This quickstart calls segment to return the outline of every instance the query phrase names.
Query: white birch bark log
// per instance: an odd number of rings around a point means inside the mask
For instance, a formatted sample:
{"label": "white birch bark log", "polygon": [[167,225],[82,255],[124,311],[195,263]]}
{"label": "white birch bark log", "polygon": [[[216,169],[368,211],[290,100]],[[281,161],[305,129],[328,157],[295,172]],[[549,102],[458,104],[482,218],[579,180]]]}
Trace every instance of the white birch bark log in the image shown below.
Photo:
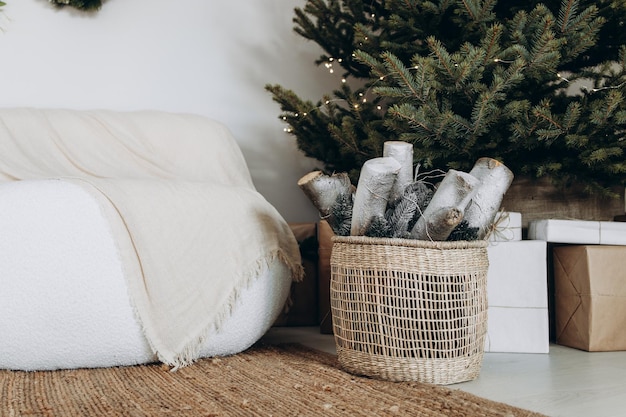
{"label": "white birch bark log", "polygon": [[402,197],[407,186],[413,183],[413,145],[410,143],[402,141],[388,141],[384,143],[383,152],[383,157],[389,157],[393,158],[400,163],[401,167],[398,173],[394,184],[391,191],[390,201],[397,201]]}
{"label": "white birch bark log", "polygon": [[368,160],[364,164],[361,171],[354,198],[352,221],[351,222],[351,236],[364,235],[374,217],[379,216],[384,217],[391,190],[401,166],[399,162],[390,157],[382,157]]}
{"label": "white birch bark log", "polygon": [[470,174],[479,179],[480,183],[470,205],[465,212],[464,218],[468,223],[468,227],[474,228],[478,228],[478,239],[484,239],[489,231],[499,210],[504,196],[513,181],[514,175],[505,165],[494,159],[485,157],[478,160],[470,172]]}
{"label": "white birch bark log", "polygon": [[411,233],[411,238],[423,240],[440,241],[445,241],[456,227],[460,224],[463,219],[463,213],[458,207],[438,207],[421,217],[416,224]]}
{"label": "white birch bark log", "polygon": [[340,226],[333,215],[333,207],[340,201],[348,201],[351,199],[346,196],[351,196],[354,192],[354,187],[351,183],[347,173],[338,173],[330,175],[323,174],[321,171],[313,171],[301,177],[297,184],[303,191],[320,213],[321,218],[327,220],[330,226],[336,231]]}
{"label": "white birch bark log", "polygon": [[[466,208],[470,203],[475,194],[480,182],[476,177],[467,173],[450,169],[445,176],[437,188],[430,202],[412,229],[410,235],[412,239],[427,240],[446,240],[456,225],[462,221],[464,217],[464,212]],[[450,211],[453,207],[460,214],[460,218],[457,224],[453,224],[452,218],[457,218]],[[441,226],[437,225],[438,219],[446,220]],[[442,210],[449,212],[448,217],[442,216]],[[446,236],[445,231],[449,228]],[[436,231],[436,237],[433,231]]]}

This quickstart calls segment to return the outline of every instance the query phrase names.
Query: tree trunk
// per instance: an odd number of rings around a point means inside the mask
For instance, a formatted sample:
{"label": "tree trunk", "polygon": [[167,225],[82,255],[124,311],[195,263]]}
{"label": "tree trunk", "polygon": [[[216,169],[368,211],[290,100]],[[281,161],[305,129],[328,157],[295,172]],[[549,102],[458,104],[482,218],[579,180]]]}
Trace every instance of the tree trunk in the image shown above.
{"label": "tree trunk", "polygon": [[477,188],[476,192],[469,207],[465,211],[464,218],[468,223],[468,227],[478,229],[477,239],[484,239],[490,229],[499,210],[504,196],[511,184],[513,180],[514,175],[507,167],[497,160],[490,158],[480,158],[469,173],[480,180],[480,184]]}
{"label": "tree trunk", "polygon": [[384,217],[391,190],[401,166],[394,158],[388,157],[381,157],[368,160],[364,164],[361,171],[354,199],[353,211],[351,225],[351,236],[364,235],[374,217]]}
{"label": "tree trunk", "polygon": [[405,190],[413,181],[413,145],[407,142],[401,141],[388,141],[384,143],[383,156],[393,158],[400,163],[401,167],[397,175],[396,180],[391,190],[390,201],[395,202],[402,198]]}
{"label": "tree trunk", "polygon": [[[324,174],[320,171],[314,171],[307,174],[300,179],[297,184],[303,191],[320,213],[321,218],[327,220],[332,229],[336,232],[342,229],[342,220],[334,213],[333,209],[340,205],[344,207],[352,202],[352,194],[354,194],[354,187],[351,183],[347,173],[339,173],[331,175]],[[349,211],[349,207],[342,210]]]}
{"label": "tree trunk", "polygon": [[[462,221],[464,212],[473,197],[480,182],[477,178],[467,173],[450,169],[445,176],[437,188],[430,202],[412,229],[410,235],[412,239],[429,240],[446,240],[454,228]],[[451,220],[457,218],[460,213],[460,218],[456,224]],[[449,213],[446,216],[442,215],[443,212]],[[436,223],[443,221],[441,225]]]}
{"label": "tree trunk", "polygon": [[455,228],[460,224],[463,219],[463,212],[456,207],[441,207],[429,211],[428,215],[425,213],[418,221],[411,232],[411,238],[420,240],[445,241]]}

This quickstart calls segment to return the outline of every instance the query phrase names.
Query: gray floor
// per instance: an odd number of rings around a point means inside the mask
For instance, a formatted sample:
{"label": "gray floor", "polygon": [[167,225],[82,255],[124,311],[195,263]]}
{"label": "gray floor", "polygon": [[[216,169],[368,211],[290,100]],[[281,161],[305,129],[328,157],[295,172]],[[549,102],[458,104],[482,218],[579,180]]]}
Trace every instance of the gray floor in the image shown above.
{"label": "gray floor", "polygon": [[[453,389],[460,389],[476,395],[542,413],[552,417],[626,417],[626,352],[586,352],[557,345],[550,345],[550,354],[528,354],[486,353],[480,375],[476,380],[447,386]],[[273,327],[263,339],[269,343],[296,342],[328,352],[335,353],[334,338],[330,335],[320,334],[318,327]]]}

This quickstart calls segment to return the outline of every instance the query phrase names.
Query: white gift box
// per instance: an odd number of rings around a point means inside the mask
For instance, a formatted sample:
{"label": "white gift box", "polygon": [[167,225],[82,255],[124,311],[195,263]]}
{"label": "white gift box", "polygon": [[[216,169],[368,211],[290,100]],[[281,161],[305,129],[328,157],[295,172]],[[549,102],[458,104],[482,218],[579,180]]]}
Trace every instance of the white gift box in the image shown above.
{"label": "white gift box", "polygon": [[493,229],[489,235],[489,241],[494,242],[517,241],[522,240],[522,214],[518,212],[506,212],[500,211],[496,216]]}
{"label": "white gift box", "polygon": [[489,266],[488,275],[488,330],[485,342],[485,352],[542,353],[549,353],[549,324],[547,282],[547,242],[538,240],[525,240],[509,242],[492,242],[488,247]]}
{"label": "white gift box", "polygon": [[626,245],[626,222],[593,221],[573,220],[543,219],[545,220],[536,220],[529,222],[528,235],[529,239],[535,239],[553,243],[588,244]]}

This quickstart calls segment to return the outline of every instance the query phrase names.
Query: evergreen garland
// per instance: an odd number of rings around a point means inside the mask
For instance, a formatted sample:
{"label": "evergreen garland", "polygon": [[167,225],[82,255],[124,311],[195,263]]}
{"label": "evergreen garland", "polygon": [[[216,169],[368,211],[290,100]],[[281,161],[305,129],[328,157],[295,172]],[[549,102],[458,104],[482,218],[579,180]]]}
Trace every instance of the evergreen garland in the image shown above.
{"label": "evergreen garland", "polygon": [[380,238],[391,237],[392,233],[391,226],[385,218],[381,216],[377,216],[372,218],[371,222],[368,227],[364,234],[365,236],[372,237]]}
{"label": "evergreen garland", "polygon": [[331,208],[331,215],[334,219],[333,225],[334,224],[338,225],[333,230],[336,235],[341,236],[350,236],[353,204],[353,198],[351,194],[342,194],[339,195],[336,203]]}
{"label": "evergreen garland", "polygon": [[49,0],[49,2],[58,6],[68,6],[73,7],[80,10],[87,11],[95,11],[100,9],[102,5],[102,0]]}
{"label": "evergreen garland", "polygon": [[447,240],[450,241],[470,241],[478,239],[478,228],[474,227],[469,227],[467,220],[463,220],[451,233]]}
{"label": "evergreen garland", "polygon": [[403,238],[407,238],[413,226],[430,202],[435,190],[425,182],[421,180],[408,185],[404,191],[403,196],[389,208],[386,214],[386,218],[391,227],[391,237]]}
{"label": "evergreen garland", "polygon": [[[366,160],[381,156],[384,140],[404,140],[414,144],[415,161],[427,168],[468,170],[476,159],[487,156],[501,160],[517,175],[537,178],[546,176],[566,186],[574,182],[584,185],[589,192],[611,194],[613,186],[626,186],[626,31],[620,30],[626,22],[626,2],[579,0],[516,1],[380,0],[308,0],[303,9],[295,8],[294,29],[297,34],[320,45],[324,52],[315,63],[342,67],[346,81],[336,90],[314,103],[279,85],[265,86],[282,109],[280,118],[286,122],[304,154],[322,162],[327,171],[348,172],[353,182],[357,181],[360,168]],[[583,80],[590,88],[571,89]]]}

